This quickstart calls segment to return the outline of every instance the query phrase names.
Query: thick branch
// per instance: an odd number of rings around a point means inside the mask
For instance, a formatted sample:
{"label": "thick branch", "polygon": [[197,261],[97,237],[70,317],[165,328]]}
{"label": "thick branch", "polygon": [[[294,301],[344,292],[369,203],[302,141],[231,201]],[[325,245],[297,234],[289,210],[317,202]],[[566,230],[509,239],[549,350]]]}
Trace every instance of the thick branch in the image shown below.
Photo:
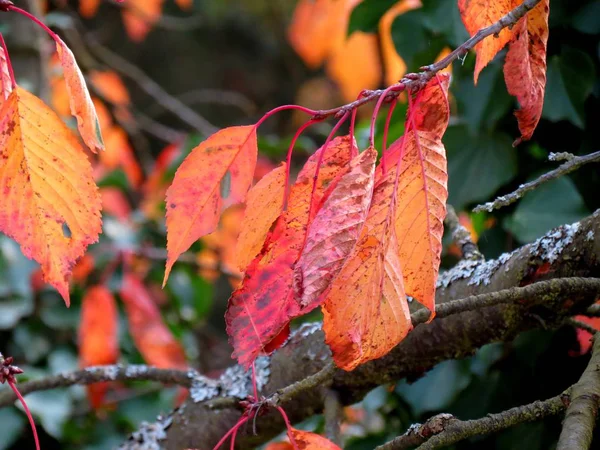
{"label": "thick branch", "polygon": [[[574,171],[587,164],[596,162],[600,162],[600,151],[582,156],[573,156],[567,160],[564,164],[553,170],[542,175],[538,178],[532,181],[522,185],[515,191],[507,195],[501,196],[490,202],[480,205],[473,209],[474,212],[492,211],[511,204],[523,197],[527,193],[537,188],[541,185],[547,182],[560,177]],[[551,154],[550,160],[556,161],[564,158],[564,154]]]}
{"label": "thick branch", "polygon": [[446,447],[465,439],[475,436],[479,436],[494,433],[522,423],[537,421],[549,416],[560,414],[565,410],[568,399],[568,391],[558,396],[542,401],[536,401],[530,404],[517,407],[495,414],[490,414],[483,418],[475,420],[462,421],[449,414],[440,414],[429,419],[425,424],[411,427],[406,433],[383,445],[376,448],[376,450],[404,450],[419,445],[418,450],[431,450]]}
{"label": "thick branch", "polygon": [[[189,387],[202,376],[193,370],[185,371],[170,369],[160,369],[143,365],[112,365],[110,366],[95,366],[73,372],[64,373],[42,379],[19,383],[19,390],[24,395],[37,391],[47,390],[79,384],[84,385],[107,381],[152,381]],[[11,405],[17,398],[11,390],[0,391],[0,407]]]}
{"label": "thick branch", "polygon": [[600,340],[596,334],[594,340],[592,351],[592,355],[587,367],[578,382],[572,388],[571,402],[566,412],[562,430],[556,450],[587,450],[591,445],[599,406],[600,408]]}

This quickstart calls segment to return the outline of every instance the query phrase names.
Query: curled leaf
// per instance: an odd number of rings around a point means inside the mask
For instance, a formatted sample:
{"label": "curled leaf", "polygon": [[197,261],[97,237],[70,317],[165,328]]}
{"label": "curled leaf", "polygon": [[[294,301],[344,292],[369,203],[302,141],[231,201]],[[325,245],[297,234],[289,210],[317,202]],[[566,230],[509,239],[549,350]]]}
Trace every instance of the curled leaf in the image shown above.
{"label": "curled leaf", "polygon": [[84,78],[79,68],[72,52],[60,38],[57,38],[56,46],[60,61],[63,70],[68,92],[71,112],[77,119],[79,131],[83,140],[90,150],[96,153],[104,149],[104,145],[101,132],[98,118]]}

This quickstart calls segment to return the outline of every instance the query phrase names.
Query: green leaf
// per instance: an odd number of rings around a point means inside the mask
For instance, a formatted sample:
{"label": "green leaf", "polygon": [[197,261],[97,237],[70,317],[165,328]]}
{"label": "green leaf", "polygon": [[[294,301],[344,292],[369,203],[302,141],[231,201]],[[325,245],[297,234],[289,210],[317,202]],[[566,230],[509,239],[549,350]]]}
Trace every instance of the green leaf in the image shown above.
{"label": "green leaf", "polygon": [[580,128],[584,128],[585,122],[584,104],[587,98],[592,92],[595,79],[595,70],[593,61],[587,54],[575,49],[567,48],[561,52],[560,56],[552,57],[548,66],[546,91],[542,117],[552,121],[568,120]]}
{"label": "green leaf", "polygon": [[448,44],[454,48],[460,45],[470,37],[465,28],[460,16],[460,14],[456,0],[444,0],[426,1],[424,2],[423,10],[426,14],[423,23],[426,28],[436,35],[444,35],[448,42]]}
{"label": "green leaf", "polygon": [[489,200],[492,195],[502,186],[514,178],[517,172],[517,161],[516,150],[512,147],[511,140],[507,135],[498,133],[475,136],[470,136],[465,126],[454,126],[449,128],[443,139],[447,151],[449,175],[449,203],[459,210],[471,203]]}
{"label": "green leaf", "polygon": [[531,242],[555,227],[565,224],[569,224],[577,221],[589,214],[582,198],[570,178],[562,177],[547,183],[532,192],[528,193],[521,201],[511,217],[505,221],[505,227],[521,242]]}
{"label": "green leaf", "polygon": [[66,390],[62,389],[48,391],[31,393],[25,397],[28,406],[34,416],[38,418],[39,422],[48,434],[58,439],[62,438],[62,430],[63,426],[69,419],[73,410],[72,400]]}
{"label": "green leaf", "polygon": [[396,0],[363,0],[359,5],[354,8],[351,15],[348,31],[348,35],[352,34],[354,31],[373,32],[377,31],[379,21],[384,14],[398,1]]}
{"label": "green leaf", "polygon": [[26,420],[22,415],[18,413],[12,408],[0,409],[0,450],[6,450],[16,441],[22,432],[26,424]]}
{"label": "green leaf", "polygon": [[590,34],[600,34],[600,1],[596,0],[581,7],[572,19],[572,24],[575,29],[583,33]]}

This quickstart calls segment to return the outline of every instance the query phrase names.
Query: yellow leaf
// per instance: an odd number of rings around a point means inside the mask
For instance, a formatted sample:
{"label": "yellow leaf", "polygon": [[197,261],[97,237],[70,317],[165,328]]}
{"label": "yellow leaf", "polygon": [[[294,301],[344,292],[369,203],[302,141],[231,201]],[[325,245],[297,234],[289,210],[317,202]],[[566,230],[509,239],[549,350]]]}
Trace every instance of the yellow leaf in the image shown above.
{"label": "yellow leaf", "polygon": [[383,59],[385,71],[385,83],[389,85],[397,83],[405,74],[407,68],[405,62],[397,52],[393,41],[391,32],[393,22],[398,16],[416,8],[420,8],[422,5],[420,0],[401,0],[388,10],[381,19],[379,25],[379,29],[381,44],[381,51]]}
{"label": "yellow leaf", "polygon": [[57,50],[64,73],[66,83],[69,95],[71,114],[77,118],[78,126],[79,131],[83,140],[90,150],[96,153],[104,149],[104,145],[98,119],[94,105],[92,101],[84,78],[76,62],[74,55],[63,41],[57,38],[56,44]]}
{"label": "yellow leaf", "polygon": [[68,281],[75,263],[83,254],[88,245],[97,241],[101,228],[101,200],[93,179],[91,166],[82,148],[73,134],[54,112],[35,96],[18,86],[0,109],[0,230],[16,240],[20,245],[24,255],[40,263],[45,280],[58,290],[68,305],[69,301]]}

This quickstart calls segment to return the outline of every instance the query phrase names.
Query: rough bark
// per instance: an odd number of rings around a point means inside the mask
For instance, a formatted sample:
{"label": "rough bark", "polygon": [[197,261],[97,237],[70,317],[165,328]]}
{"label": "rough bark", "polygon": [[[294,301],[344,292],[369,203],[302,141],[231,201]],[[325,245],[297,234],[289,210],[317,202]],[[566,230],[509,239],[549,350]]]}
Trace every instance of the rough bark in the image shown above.
{"label": "rough bark", "polygon": [[[441,361],[469,356],[486,343],[511,340],[522,331],[543,327],[559,327],[568,316],[583,311],[595,300],[594,296],[575,295],[559,297],[544,294],[534,301],[503,304],[457,314],[419,325],[388,356],[364,365],[352,372],[336,371],[331,387],[339,393],[341,403],[348,404],[360,400],[369,390],[378,385],[403,379],[415,380]],[[496,260],[485,262],[464,261],[440,277],[436,299],[438,304],[472,295],[493,292],[542,280],[566,277],[600,277],[600,210],[577,224],[563,226],[551,231],[542,238]],[[138,433],[124,445],[124,449],[146,448],[143,440],[156,438],[159,446],[172,450],[185,448],[212,449],[215,444],[240,417],[240,412],[231,401],[208,400],[195,403],[191,398],[183,407],[158,423],[159,433]],[[319,330],[306,329],[296,335],[282,348],[273,354],[269,361],[269,379],[261,392],[267,395],[317,372],[330,362],[330,353],[323,340],[323,333]],[[282,431],[284,424],[277,414],[270,411],[257,419],[257,435],[253,435],[251,427],[241,429],[237,439],[238,448],[252,448]],[[292,421],[298,421],[323,410],[322,390],[313,389],[283,404]]]}

